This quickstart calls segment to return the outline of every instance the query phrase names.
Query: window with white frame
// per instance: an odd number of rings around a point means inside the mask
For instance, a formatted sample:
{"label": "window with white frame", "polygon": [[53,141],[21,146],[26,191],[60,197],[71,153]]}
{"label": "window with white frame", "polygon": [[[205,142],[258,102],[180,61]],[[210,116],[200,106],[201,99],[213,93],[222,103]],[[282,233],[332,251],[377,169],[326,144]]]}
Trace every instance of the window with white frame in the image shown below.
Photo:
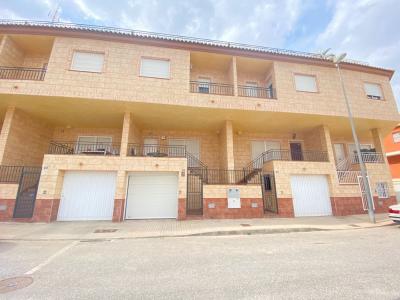
{"label": "window with white frame", "polygon": [[199,77],[198,82],[198,92],[201,93],[210,93],[211,79],[212,78],[206,77]]}
{"label": "window with white frame", "polygon": [[307,75],[295,74],[294,76],[295,82],[295,86],[297,91],[310,92],[317,92],[317,86],[316,77],[311,75]]}
{"label": "window with white frame", "polygon": [[364,83],[364,87],[367,98],[375,100],[379,100],[383,99],[383,94],[381,88],[382,87],[378,84],[372,83]]}
{"label": "window with white frame", "polygon": [[400,132],[396,132],[392,134],[394,144],[395,143],[400,143]]}
{"label": "window with white frame", "polygon": [[[357,154],[356,145],[354,144],[349,144],[348,147],[348,151],[351,158],[351,162],[354,163],[358,163],[358,158]],[[360,144],[360,151],[363,153],[372,151],[372,145],[370,144]]]}
{"label": "window with white frame", "polygon": [[79,71],[94,72],[98,72],[98,73],[102,72],[104,61],[104,54],[102,53],[97,53],[78,51],[74,51],[72,59],[71,68],[71,70]]}
{"label": "window with white frame", "polygon": [[141,58],[140,72],[140,76],[149,77],[161,78],[168,79],[170,78],[170,62],[171,61],[162,59],[146,58]]}
{"label": "window with white frame", "polygon": [[378,182],[376,186],[376,191],[378,195],[378,198],[382,199],[386,199],[389,198],[389,191],[388,184],[385,182]]}

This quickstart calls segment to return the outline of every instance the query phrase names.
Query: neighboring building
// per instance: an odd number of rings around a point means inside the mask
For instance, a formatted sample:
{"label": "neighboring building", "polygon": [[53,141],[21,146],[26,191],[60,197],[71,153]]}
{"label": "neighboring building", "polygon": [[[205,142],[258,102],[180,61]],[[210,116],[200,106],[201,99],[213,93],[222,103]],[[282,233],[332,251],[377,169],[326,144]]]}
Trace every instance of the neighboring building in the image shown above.
{"label": "neighboring building", "polygon": [[393,183],[397,198],[398,202],[400,199],[400,123],[393,130],[393,131],[386,136],[384,142],[385,147],[386,155],[390,168],[391,173],[392,175]]}
{"label": "neighboring building", "polygon": [[[332,63],[313,54],[205,40],[89,26],[28,21],[14,22],[2,21],[0,27],[0,118],[2,124],[0,139],[0,219],[34,221],[73,220],[111,220],[158,218],[232,218],[342,215],[364,213],[365,207],[358,180],[360,173],[338,74]],[[349,95],[368,173],[376,212],[386,212],[388,206],[396,202],[392,182],[383,147],[383,137],[400,121],[390,83],[393,71],[354,62],[342,63],[345,85]]]}

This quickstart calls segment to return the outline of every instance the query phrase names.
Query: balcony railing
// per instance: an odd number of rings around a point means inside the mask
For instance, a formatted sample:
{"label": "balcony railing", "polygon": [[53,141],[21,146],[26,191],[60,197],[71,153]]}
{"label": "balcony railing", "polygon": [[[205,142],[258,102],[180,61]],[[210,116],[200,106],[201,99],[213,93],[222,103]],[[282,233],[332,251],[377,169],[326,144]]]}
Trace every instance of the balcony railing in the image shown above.
{"label": "balcony railing", "polygon": [[21,80],[26,80],[43,81],[45,77],[46,72],[46,68],[34,68],[12,67],[0,67],[0,79]]}
{"label": "balcony railing", "polygon": [[117,143],[105,142],[90,143],[86,142],[65,142],[51,141],[49,147],[48,154],[54,154],[61,155],[59,154],[70,155],[101,155],[114,156],[120,154],[120,144]]}
{"label": "balcony railing", "polygon": [[222,95],[228,95],[233,96],[234,94],[234,89],[233,85],[220,83],[213,83],[197,81],[190,81],[190,92],[195,93],[211,94]]}
{"label": "balcony railing", "polygon": [[235,170],[213,169],[207,169],[204,177],[205,178],[204,183],[212,185],[221,184],[233,184],[238,185],[257,184],[261,184],[261,179],[258,173],[253,175],[255,176],[251,176],[243,169],[239,170]]}
{"label": "balcony railing", "polygon": [[[378,152],[362,152],[361,155],[362,158],[364,163],[384,163],[384,158],[382,153]],[[358,156],[355,152],[352,156],[352,163],[354,164],[358,164],[359,162]]]}
{"label": "balcony railing", "polygon": [[261,169],[266,162],[275,160],[288,161],[299,161],[320,162],[328,162],[329,160],[327,151],[321,151],[309,150],[301,151],[281,150],[277,150],[273,149],[265,152],[260,155],[249,164],[245,169],[249,170],[252,169]]}
{"label": "balcony railing", "polygon": [[37,172],[41,170],[41,167],[21,166],[9,166],[1,165],[0,168],[0,183],[19,183],[21,178],[23,172],[24,173]]}
{"label": "balcony railing", "polygon": [[276,94],[275,89],[269,88],[255,87],[238,85],[238,96],[245,97],[263,98],[266,99],[276,99]]}
{"label": "balcony railing", "polygon": [[130,156],[136,156],[167,157],[186,157],[186,146],[154,145],[132,144],[128,144],[128,148],[127,155]]}
{"label": "balcony railing", "polygon": [[354,171],[350,170],[342,171],[338,170],[337,173],[338,179],[340,184],[357,184],[358,182],[358,177],[361,176],[361,171],[357,171],[357,170]]}

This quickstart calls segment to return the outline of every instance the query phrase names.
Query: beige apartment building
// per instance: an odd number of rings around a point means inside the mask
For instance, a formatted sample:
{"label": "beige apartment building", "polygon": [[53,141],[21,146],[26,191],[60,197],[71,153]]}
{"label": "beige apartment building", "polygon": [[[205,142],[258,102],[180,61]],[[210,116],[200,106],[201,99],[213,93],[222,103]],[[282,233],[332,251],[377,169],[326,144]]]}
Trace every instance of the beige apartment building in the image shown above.
{"label": "beige apartment building", "polygon": [[[149,219],[154,218],[214,218],[289,217],[358,214],[366,211],[364,192],[358,181],[360,173],[338,74],[333,63],[314,54],[183,37],[101,27],[30,21],[0,21],[0,220],[44,221]],[[366,165],[376,212],[386,212],[388,206],[396,202],[382,139],[400,120],[390,83],[394,71],[349,61],[340,64],[362,146],[362,156]]]}

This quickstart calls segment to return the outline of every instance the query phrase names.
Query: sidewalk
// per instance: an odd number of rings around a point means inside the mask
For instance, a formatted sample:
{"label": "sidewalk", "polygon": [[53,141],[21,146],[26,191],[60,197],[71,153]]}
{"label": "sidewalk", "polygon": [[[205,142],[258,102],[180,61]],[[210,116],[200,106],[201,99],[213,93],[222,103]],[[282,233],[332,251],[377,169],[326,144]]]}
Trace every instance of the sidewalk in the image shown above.
{"label": "sidewalk", "polygon": [[343,230],[369,228],[389,225],[393,222],[387,218],[387,214],[377,214],[376,219],[376,224],[369,223],[368,215],[358,215],[342,217],[319,217],[285,218],[244,219],[194,220],[184,221],[168,220],[133,220],[120,223],[114,223],[107,221],[56,222],[52,223],[20,223],[14,222],[0,223],[0,240],[85,240],[108,239],[146,238],[159,237],[171,237],[213,235],[286,233],[293,232],[299,232],[329,230]]}

